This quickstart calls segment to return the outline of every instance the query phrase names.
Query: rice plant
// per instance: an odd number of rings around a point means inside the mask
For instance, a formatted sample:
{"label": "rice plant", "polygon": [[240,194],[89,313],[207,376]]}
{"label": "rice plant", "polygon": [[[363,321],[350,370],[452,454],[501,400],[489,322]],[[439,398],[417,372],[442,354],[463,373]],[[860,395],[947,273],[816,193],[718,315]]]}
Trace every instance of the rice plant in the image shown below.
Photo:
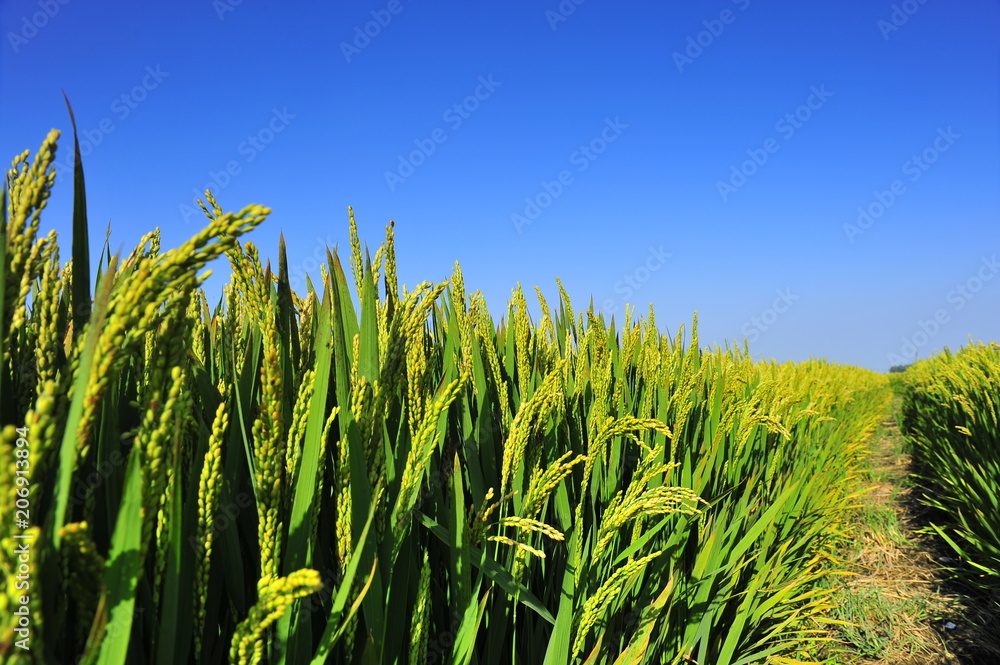
{"label": "rice plant", "polygon": [[[53,185],[54,130],[31,160],[27,151],[15,159],[3,194],[1,406],[6,426],[0,434],[0,577],[0,658],[10,663],[338,663],[587,664],[795,662],[816,653],[831,600],[820,581],[838,569],[833,548],[859,487],[855,472],[891,395],[884,375],[823,362],[755,363],[746,348],[701,348],[695,322],[672,338],[660,333],[653,312],[616,323],[591,310],[576,312],[560,282],[552,304],[536,288],[542,319],[532,322],[523,288],[515,287],[503,319],[494,322],[481,292],[468,293],[457,263],[449,279],[399,288],[392,224],[374,255],[362,246],[353,212],[348,212],[349,278],[336,251],[330,250],[320,284],[292,293],[282,242],[275,271],[246,236],[268,216],[262,205],[228,213],[206,192],[204,229],[179,248],[163,250],[155,229],[124,259],[105,249],[90,289],[83,170],[76,152],[73,260],[61,263],[55,235],[39,236],[39,217]],[[207,263],[225,256],[232,270],[221,301],[211,308],[202,289]],[[28,593],[18,588],[18,545],[29,541]],[[31,507],[23,526],[15,522],[19,498]]]}
{"label": "rice plant", "polygon": [[957,571],[970,583],[996,598],[1000,580],[1000,427],[1000,344],[971,344],[954,353],[949,350],[913,365],[903,374],[901,430],[913,448],[914,455],[923,470],[920,478],[924,503],[940,511],[931,527],[954,551],[966,569]]}

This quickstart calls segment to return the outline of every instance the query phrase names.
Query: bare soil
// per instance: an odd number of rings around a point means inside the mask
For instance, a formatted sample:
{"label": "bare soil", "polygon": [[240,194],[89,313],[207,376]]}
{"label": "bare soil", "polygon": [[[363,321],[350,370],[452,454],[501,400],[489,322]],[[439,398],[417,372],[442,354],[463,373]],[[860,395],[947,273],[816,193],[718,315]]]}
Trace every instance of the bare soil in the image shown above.
{"label": "bare soil", "polygon": [[924,531],[935,515],[918,501],[920,490],[912,479],[917,470],[910,456],[904,452],[904,443],[894,420],[890,415],[872,441],[871,474],[873,488],[866,496],[858,531],[862,534],[851,563],[855,575],[846,579],[847,597],[858,599],[859,617],[851,617],[860,626],[850,635],[880,652],[877,656],[841,656],[834,662],[870,665],[973,665],[1000,664],[1000,622],[996,600],[983,599],[952,580],[945,567],[956,562],[950,549],[936,536]]}

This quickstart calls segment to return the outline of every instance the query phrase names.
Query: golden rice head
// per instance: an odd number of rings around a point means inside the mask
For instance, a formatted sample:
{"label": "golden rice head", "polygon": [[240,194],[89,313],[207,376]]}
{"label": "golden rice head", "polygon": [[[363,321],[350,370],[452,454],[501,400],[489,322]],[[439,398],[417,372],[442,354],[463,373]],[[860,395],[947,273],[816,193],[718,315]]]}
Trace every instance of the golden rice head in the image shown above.
{"label": "golden rice head", "polygon": [[197,557],[195,564],[194,616],[195,622],[194,636],[196,657],[201,652],[201,638],[205,623],[210,565],[215,532],[214,519],[222,486],[221,477],[221,459],[223,442],[228,429],[229,417],[227,403],[223,400],[216,410],[199,480],[198,509],[198,520],[195,541]]}
{"label": "golden rice head", "polygon": [[634,576],[642,573],[648,563],[660,555],[663,551],[658,551],[626,563],[615,571],[598,589],[593,596],[589,597],[578,611],[575,634],[572,647],[572,655],[574,659],[578,656],[590,631],[602,618],[609,605],[621,596],[627,582]]}
{"label": "golden rice head", "polygon": [[294,601],[320,590],[323,586],[319,573],[311,569],[301,569],[285,577],[264,576],[258,584],[258,601],[250,610],[248,616],[237,626],[232,639],[229,656],[230,662],[234,665],[256,665],[263,661],[266,642],[264,635],[268,628],[280,619],[287,611]]}
{"label": "golden rice head", "polygon": [[414,665],[424,665],[427,660],[427,645],[429,634],[431,617],[430,612],[431,599],[430,584],[430,566],[428,554],[424,551],[417,596],[417,604],[412,616],[411,624],[410,657],[408,662]]}

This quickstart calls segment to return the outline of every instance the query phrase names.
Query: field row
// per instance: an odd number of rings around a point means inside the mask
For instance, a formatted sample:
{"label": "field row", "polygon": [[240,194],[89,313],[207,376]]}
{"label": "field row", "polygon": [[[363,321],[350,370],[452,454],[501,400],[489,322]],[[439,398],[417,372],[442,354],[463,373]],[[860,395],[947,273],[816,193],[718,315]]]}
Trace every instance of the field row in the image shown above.
{"label": "field row", "polygon": [[[33,160],[17,158],[4,197],[1,406],[5,427],[0,438],[0,576],[0,658],[19,663],[608,663],[748,663],[814,655],[831,602],[822,581],[839,567],[834,555],[858,487],[867,438],[886,411],[890,394],[886,376],[818,361],[797,364],[755,363],[746,348],[702,348],[695,323],[672,338],[659,332],[653,313],[615,325],[590,311],[576,312],[562,287],[551,304],[536,288],[541,320],[531,321],[525,291],[516,287],[501,321],[492,320],[481,292],[467,292],[458,265],[449,280],[399,290],[392,225],[374,255],[363,249],[351,214],[349,270],[331,253],[320,287],[292,293],[282,245],[274,272],[245,237],[270,211],[258,205],[227,214],[208,196],[206,228],[181,247],[163,250],[154,230],[125,258],[105,252],[93,281],[87,265],[81,170],[77,172],[73,262],[61,263],[55,235],[39,235],[39,216],[53,184],[54,131]],[[200,287],[205,264],[224,255],[233,269],[221,303],[212,309]],[[18,500],[31,510],[20,522]]]}
{"label": "field row", "polygon": [[913,448],[914,456],[921,469],[920,476],[924,503],[941,512],[934,518],[933,530],[953,548],[963,566],[956,570],[965,580],[995,598],[1000,590],[1000,407],[1000,345],[994,342],[990,344],[971,344],[954,353],[948,351],[910,366],[902,376],[902,431]]}

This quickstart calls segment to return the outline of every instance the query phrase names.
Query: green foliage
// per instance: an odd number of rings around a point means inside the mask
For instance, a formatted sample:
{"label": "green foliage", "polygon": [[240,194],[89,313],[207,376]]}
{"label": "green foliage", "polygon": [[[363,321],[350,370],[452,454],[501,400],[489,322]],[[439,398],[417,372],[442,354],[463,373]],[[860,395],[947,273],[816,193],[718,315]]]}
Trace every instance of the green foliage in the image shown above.
{"label": "green foliage", "polygon": [[915,364],[905,373],[902,388],[901,431],[911,444],[915,459],[921,468],[920,479],[923,502],[940,511],[931,528],[953,548],[965,567],[955,570],[972,584],[995,597],[1000,582],[1000,430],[1000,344],[970,344],[954,354],[946,348],[943,353]]}
{"label": "green foliage", "polygon": [[[320,292],[291,293],[282,246],[276,276],[243,237],[269,213],[258,205],[227,214],[207,195],[207,227],[182,247],[162,252],[154,231],[126,259],[106,255],[85,327],[73,331],[68,309],[82,299],[69,265],[59,268],[54,239],[36,238],[37,213],[48,193],[55,134],[7,188],[2,390],[11,405],[6,422],[23,423],[30,433],[30,497],[36,558],[32,570],[33,652],[12,645],[15,593],[0,594],[0,656],[10,662],[225,663],[676,663],[738,664],[808,656],[821,636],[829,599],[818,582],[835,569],[833,539],[847,518],[865,443],[890,399],[887,379],[871,372],[817,361],[800,364],[754,363],[745,351],[700,348],[696,326],[672,339],[659,333],[652,314],[617,328],[591,310],[576,316],[564,291],[554,311],[538,292],[543,318],[533,324],[520,286],[499,325],[490,318],[482,293],[467,294],[457,265],[450,281],[398,290],[392,227],[371,260],[350,217],[350,282],[336,253],[329,255]],[[0,578],[9,583],[15,571],[13,506],[17,433],[10,427],[1,436]],[[221,254],[228,256],[233,272],[222,303],[210,313],[197,271]]]}

